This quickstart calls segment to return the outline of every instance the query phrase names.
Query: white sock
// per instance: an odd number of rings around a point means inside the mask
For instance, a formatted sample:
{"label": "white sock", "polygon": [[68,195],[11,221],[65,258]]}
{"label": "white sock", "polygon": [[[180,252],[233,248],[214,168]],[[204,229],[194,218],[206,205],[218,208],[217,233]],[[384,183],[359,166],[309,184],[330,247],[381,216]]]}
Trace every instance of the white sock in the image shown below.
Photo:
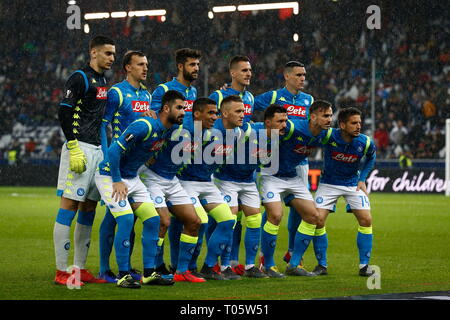
{"label": "white sock", "polygon": [[77,222],[75,227],[74,236],[74,265],[78,266],[81,269],[85,269],[85,266],[88,254],[90,243],[91,234],[92,226],[88,226],[81,224]]}
{"label": "white sock", "polygon": [[67,266],[70,247],[70,227],[59,223],[55,222],[53,234],[53,238],[55,251],[56,266],[57,270],[63,271],[67,271]]}

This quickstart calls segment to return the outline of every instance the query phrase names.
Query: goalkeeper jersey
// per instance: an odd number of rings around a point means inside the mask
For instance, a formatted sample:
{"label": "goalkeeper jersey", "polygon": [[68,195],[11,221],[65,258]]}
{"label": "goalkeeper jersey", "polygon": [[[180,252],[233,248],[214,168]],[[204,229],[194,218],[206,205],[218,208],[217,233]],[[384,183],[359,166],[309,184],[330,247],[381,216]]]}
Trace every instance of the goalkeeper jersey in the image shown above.
{"label": "goalkeeper jersey", "polygon": [[[328,184],[346,186],[356,186],[359,181],[365,181],[368,175],[374,166],[376,157],[376,148],[373,142],[368,136],[361,134],[353,139],[350,143],[344,141],[341,135],[341,130],[333,128],[329,139],[324,147],[324,163],[320,182]],[[365,155],[365,161],[361,163]]]}
{"label": "goalkeeper jersey", "polygon": [[87,64],[86,66],[76,71],[69,76],[64,88],[64,97],[60,104],[60,108],[72,108],[73,112],[72,132],[77,140],[82,141],[97,146],[101,145],[100,130],[103,115],[105,110],[107,99],[107,92],[108,88],[106,79],[104,75],[97,72]]}

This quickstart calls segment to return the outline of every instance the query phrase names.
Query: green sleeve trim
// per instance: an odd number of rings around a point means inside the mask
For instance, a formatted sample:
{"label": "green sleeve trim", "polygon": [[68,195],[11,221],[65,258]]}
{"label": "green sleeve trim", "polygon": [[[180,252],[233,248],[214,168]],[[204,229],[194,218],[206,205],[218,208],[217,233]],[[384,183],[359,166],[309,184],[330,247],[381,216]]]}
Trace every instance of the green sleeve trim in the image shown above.
{"label": "green sleeve trim", "polygon": [[135,121],[137,122],[141,121],[146,123],[149,129],[149,130],[146,136],[143,140],[144,141],[146,141],[150,136],[152,132],[152,126],[148,120],[144,119],[139,119]]}
{"label": "green sleeve trim", "polygon": [[277,93],[276,91],[272,91],[272,98],[270,104],[274,104],[277,98]]}
{"label": "green sleeve trim", "polygon": [[119,99],[119,104],[117,109],[119,109],[121,106],[123,102],[123,96],[121,90],[117,87],[111,87],[111,89],[113,89],[118,93]]}
{"label": "green sleeve trim", "polygon": [[289,132],[287,136],[283,138],[283,141],[289,140],[291,137],[294,131],[294,127],[295,127],[294,123],[290,120],[287,121],[290,123],[290,126],[291,124]]}
{"label": "green sleeve trim", "polygon": [[223,95],[221,91],[219,90],[214,91],[217,92],[218,96],[218,100],[217,105],[218,110],[220,110],[221,103],[223,100]]}
{"label": "green sleeve trim", "polygon": [[327,131],[327,135],[325,137],[322,141],[322,145],[323,143],[324,145],[328,142],[330,137],[332,133],[332,128],[329,128]]}
{"label": "green sleeve trim", "polygon": [[169,89],[167,85],[163,84],[162,84],[159,86],[163,87],[163,88],[166,93]]}
{"label": "green sleeve trim", "polygon": [[364,157],[365,156],[370,146],[371,141],[369,137],[367,135],[366,138],[366,145],[364,151],[363,155],[364,153]]}

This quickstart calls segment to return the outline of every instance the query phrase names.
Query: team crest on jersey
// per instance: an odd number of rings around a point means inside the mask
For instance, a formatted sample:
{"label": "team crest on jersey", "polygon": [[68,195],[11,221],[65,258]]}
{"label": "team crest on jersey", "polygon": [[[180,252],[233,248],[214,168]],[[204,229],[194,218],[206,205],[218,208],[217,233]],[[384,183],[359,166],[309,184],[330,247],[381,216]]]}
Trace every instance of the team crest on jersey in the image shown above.
{"label": "team crest on jersey", "polygon": [[301,106],[286,104],[283,106],[287,111],[287,115],[290,116],[302,117],[302,118],[306,117],[306,108],[305,106]]}
{"label": "team crest on jersey", "polygon": [[193,205],[195,205],[197,201],[195,197],[191,197],[191,201]]}
{"label": "team crest on jersey", "polygon": [[337,152],[336,151],[332,152],[332,159],[338,161],[346,163],[354,163],[358,160],[358,156],[353,154],[346,154],[341,152]]}
{"label": "team crest on jersey", "polygon": [[128,248],[130,245],[130,241],[127,239],[122,242],[123,247]]}
{"label": "team crest on jersey", "polygon": [[323,198],[321,197],[317,197],[316,199],[316,203],[320,204],[323,203]]}
{"label": "team crest on jersey", "polygon": [[83,196],[85,194],[85,190],[83,188],[79,188],[78,190],[77,188],[77,195],[79,196]]}
{"label": "team crest on jersey", "polygon": [[126,205],[126,201],[124,200],[120,200],[122,201],[118,201],[120,202],[118,203],[120,207],[125,207]]}
{"label": "team crest on jersey", "polygon": [[155,199],[155,201],[157,204],[161,204],[163,202],[163,198],[159,196],[158,195]]}
{"label": "team crest on jersey", "polygon": [[147,101],[132,101],[132,108],[133,112],[137,112],[140,113],[145,112],[149,110],[149,102]]}
{"label": "team crest on jersey", "polygon": [[363,151],[363,147],[361,146],[360,146],[357,148],[358,152],[362,152]]}
{"label": "team crest on jersey", "polygon": [[227,195],[225,197],[224,195],[224,200],[228,203],[232,202],[231,201],[231,196]]}
{"label": "team crest on jersey", "polygon": [[107,98],[107,88],[105,87],[96,87],[97,91],[96,98],[102,100],[106,100]]}
{"label": "team crest on jersey", "polygon": [[272,192],[268,192],[267,194],[267,198],[272,199],[274,197],[274,193]]}

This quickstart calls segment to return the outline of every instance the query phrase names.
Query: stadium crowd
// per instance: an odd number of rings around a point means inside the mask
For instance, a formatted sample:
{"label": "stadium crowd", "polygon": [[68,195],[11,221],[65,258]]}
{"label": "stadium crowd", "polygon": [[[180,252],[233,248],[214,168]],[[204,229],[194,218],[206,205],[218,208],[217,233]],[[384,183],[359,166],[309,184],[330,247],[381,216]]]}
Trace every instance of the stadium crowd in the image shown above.
{"label": "stadium crowd", "polygon": [[[151,76],[147,83],[151,93],[158,84],[172,79],[175,74],[173,51],[182,47],[195,47],[203,52],[200,80],[195,83],[201,97],[207,95],[229,80],[227,62],[232,55],[241,54],[249,56],[254,72],[249,89],[254,95],[280,87],[283,82],[283,64],[290,60],[301,60],[307,67],[307,85],[305,91],[317,98],[333,101],[336,108],[350,105],[359,107],[368,121],[370,117],[371,58],[376,56],[376,132],[370,133],[370,122],[366,121],[365,131],[374,137],[379,158],[397,158],[404,153],[411,153],[414,158],[444,158],[444,120],[450,117],[450,56],[448,40],[449,20],[438,14],[431,20],[391,11],[384,14],[381,30],[368,30],[363,19],[360,24],[350,24],[343,29],[341,17],[347,17],[344,9],[301,12],[299,16],[285,15],[281,12],[236,13],[216,14],[212,20],[205,17],[186,24],[186,18],[174,4],[169,4],[167,19],[163,22],[158,18],[132,18],[128,27],[125,20],[90,22],[90,34],[86,35],[82,30],[67,30],[65,8],[46,4],[32,10],[18,9],[22,6],[18,4],[8,10],[0,10],[1,25],[16,24],[18,32],[13,34],[5,32],[0,34],[0,41],[7,44],[0,52],[0,106],[2,113],[0,120],[0,157],[7,158],[7,151],[16,148],[21,157],[57,158],[64,138],[58,127],[57,110],[65,81],[71,72],[88,61],[87,43],[92,34],[108,34],[116,40],[119,59],[127,49],[143,50],[149,55]],[[112,84],[122,80],[119,60],[108,75]],[[299,42],[293,41],[293,30],[298,30]],[[30,5],[23,1],[19,1],[27,9]],[[30,143],[30,136],[35,136],[34,141]],[[42,133],[36,138],[36,130]]]}

